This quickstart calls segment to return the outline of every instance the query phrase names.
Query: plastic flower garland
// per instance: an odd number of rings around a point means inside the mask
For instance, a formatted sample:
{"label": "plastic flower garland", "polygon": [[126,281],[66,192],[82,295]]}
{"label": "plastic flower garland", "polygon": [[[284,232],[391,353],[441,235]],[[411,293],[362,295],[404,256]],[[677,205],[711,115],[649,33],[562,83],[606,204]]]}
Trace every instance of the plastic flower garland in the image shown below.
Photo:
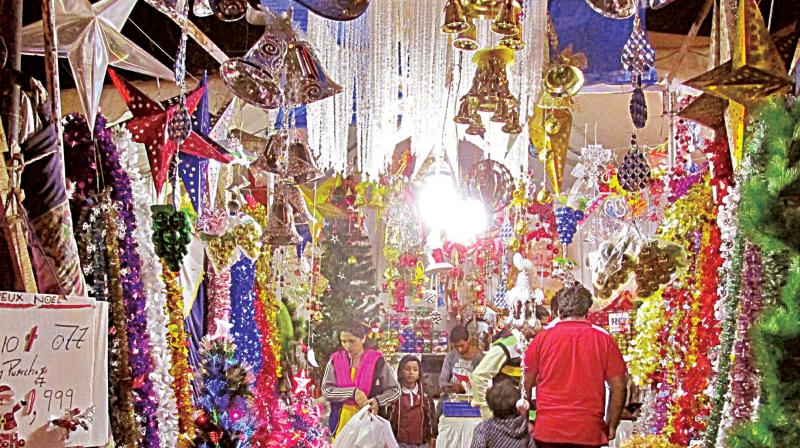
{"label": "plastic flower garland", "polygon": [[754,111],[755,123],[750,127],[746,147],[752,168],[751,174],[741,188],[742,199],[739,218],[742,230],[749,239],[761,249],[764,262],[764,300],[769,304],[751,332],[751,342],[762,379],[757,419],[733,429],[725,445],[733,447],[780,447],[800,446],[800,432],[797,427],[800,416],[800,364],[796,351],[800,340],[800,255],[797,242],[800,236],[797,217],[797,196],[798,176],[796,146],[800,131],[800,105],[796,102],[788,108],[784,98],[773,98]]}

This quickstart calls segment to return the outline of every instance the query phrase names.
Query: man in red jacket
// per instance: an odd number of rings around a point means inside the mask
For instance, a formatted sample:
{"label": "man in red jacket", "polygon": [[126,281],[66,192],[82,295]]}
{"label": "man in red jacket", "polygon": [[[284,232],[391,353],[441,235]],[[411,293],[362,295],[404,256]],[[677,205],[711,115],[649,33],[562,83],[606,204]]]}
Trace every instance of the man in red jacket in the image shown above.
{"label": "man in red jacket", "polygon": [[[593,302],[591,293],[578,283],[559,290],[555,297],[559,305],[560,321],[537,335],[528,347],[525,358],[525,388],[529,391],[536,386],[536,419],[534,427],[534,436],[538,448],[592,448],[604,446],[614,438],[624,404],[626,389],[626,367],[618,346],[606,331],[590,323],[586,317]],[[606,420],[606,384],[611,388]]]}

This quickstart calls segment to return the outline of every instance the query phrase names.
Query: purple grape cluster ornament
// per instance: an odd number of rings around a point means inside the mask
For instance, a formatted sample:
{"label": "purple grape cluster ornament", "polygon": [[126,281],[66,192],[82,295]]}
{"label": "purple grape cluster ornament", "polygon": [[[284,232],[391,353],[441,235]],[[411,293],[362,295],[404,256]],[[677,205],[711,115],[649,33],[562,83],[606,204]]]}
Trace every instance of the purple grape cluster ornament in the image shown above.
{"label": "purple grape cluster ornament", "polygon": [[583,219],[584,215],[583,211],[574,209],[571,207],[563,207],[555,210],[558,239],[563,244],[571,244],[577,229],[577,222]]}

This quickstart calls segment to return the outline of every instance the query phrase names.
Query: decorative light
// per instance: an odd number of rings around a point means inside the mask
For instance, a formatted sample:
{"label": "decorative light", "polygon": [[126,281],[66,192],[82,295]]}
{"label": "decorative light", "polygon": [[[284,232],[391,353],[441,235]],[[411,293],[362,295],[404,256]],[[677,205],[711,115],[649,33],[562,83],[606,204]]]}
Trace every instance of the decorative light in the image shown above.
{"label": "decorative light", "polygon": [[425,225],[431,229],[431,233],[443,232],[449,241],[464,244],[473,242],[477,236],[486,230],[487,224],[487,215],[485,207],[480,201],[470,198],[465,198],[458,190],[455,184],[450,166],[441,158],[437,158],[419,191],[417,205],[421,217]]}

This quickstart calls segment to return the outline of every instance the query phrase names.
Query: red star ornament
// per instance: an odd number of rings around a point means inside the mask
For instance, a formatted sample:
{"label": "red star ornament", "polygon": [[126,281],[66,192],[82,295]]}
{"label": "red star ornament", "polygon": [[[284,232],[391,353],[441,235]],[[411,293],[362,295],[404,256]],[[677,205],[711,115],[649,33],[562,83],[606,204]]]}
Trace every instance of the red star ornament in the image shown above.
{"label": "red star ornament", "polygon": [[[160,194],[168,175],[170,165],[178,148],[177,142],[169,138],[168,126],[179,106],[177,102],[166,107],[148,97],[129,82],[116,73],[113,69],[109,69],[109,74],[117,90],[134,117],[125,124],[130,131],[134,141],[144,144],[146,148],[152,176],[155,183],[157,193]],[[192,131],[186,140],[180,147],[181,152],[208,159],[212,159],[227,164],[234,158],[217,144]],[[193,114],[205,91],[205,87],[200,87],[187,94],[185,103],[188,114]]]}

